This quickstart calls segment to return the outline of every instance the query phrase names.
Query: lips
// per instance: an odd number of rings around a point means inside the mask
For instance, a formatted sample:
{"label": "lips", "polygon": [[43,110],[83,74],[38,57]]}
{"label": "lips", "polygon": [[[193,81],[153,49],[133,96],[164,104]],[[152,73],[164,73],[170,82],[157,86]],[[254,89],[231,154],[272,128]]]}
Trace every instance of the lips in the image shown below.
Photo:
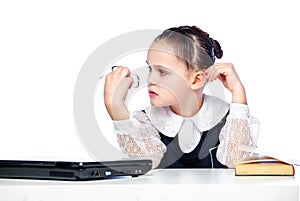
{"label": "lips", "polygon": [[158,96],[158,94],[151,90],[148,91],[150,97],[154,97]]}

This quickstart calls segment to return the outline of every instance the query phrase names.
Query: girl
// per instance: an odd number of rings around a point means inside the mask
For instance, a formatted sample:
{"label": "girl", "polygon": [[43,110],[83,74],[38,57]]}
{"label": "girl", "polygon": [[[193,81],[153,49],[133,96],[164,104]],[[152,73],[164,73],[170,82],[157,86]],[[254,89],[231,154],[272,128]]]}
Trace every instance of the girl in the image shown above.
{"label": "girl", "polygon": [[[153,162],[153,168],[223,168],[227,167],[234,168],[237,161],[247,157],[250,153],[238,150],[239,145],[256,146],[257,140],[257,121],[249,115],[245,90],[243,85],[231,63],[215,63],[216,58],[221,58],[223,54],[220,44],[199,28],[195,26],[181,26],[166,30],[154,40],[148,51],[146,63],[149,65],[148,88],[151,105],[144,110],[130,114],[125,104],[126,95],[133,82],[128,68],[120,66],[114,71],[107,75],[105,80],[104,95],[105,105],[109,114],[113,121],[119,144],[123,152],[134,158],[150,158]],[[232,93],[232,100],[231,104],[224,102],[216,97],[205,95],[203,90],[207,82],[211,82],[219,78],[223,84]]]}

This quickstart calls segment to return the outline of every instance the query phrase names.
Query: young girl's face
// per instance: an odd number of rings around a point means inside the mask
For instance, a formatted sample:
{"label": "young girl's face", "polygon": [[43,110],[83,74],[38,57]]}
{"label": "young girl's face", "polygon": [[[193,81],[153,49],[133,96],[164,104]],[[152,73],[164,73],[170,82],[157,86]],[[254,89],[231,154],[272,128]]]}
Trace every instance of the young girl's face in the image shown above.
{"label": "young girl's face", "polygon": [[171,52],[167,50],[162,45],[158,43],[153,43],[148,52],[147,59],[147,63],[149,67],[148,86],[150,101],[153,106],[173,106],[183,104],[190,95],[191,91],[190,87],[191,83],[191,73],[186,65],[182,62]]}

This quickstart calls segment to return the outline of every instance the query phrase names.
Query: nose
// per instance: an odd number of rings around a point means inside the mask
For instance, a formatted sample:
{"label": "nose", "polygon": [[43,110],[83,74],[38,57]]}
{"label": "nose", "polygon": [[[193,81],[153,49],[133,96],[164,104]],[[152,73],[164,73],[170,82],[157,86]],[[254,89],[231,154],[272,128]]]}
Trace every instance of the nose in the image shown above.
{"label": "nose", "polygon": [[154,73],[153,72],[149,72],[147,81],[148,85],[153,85],[157,84],[157,79]]}

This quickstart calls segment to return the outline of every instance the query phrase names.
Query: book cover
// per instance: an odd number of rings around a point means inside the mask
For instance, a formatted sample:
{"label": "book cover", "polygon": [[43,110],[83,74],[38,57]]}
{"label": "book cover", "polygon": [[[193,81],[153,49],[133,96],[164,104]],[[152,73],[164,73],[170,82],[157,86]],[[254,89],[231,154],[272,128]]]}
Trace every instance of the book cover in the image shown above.
{"label": "book cover", "polygon": [[237,176],[260,176],[258,175],[265,176],[293,176],[295,173],[294,165],[293,164],[288,162],[288,160],[284,159],[280,159],[277,157],[264,151],[260,150],[256,148],[252,148],[251,151],[248,147],[244,147],[240,149],[240,150],[253,152],[251,156],[240,161],[236,163],[235,174]]}

